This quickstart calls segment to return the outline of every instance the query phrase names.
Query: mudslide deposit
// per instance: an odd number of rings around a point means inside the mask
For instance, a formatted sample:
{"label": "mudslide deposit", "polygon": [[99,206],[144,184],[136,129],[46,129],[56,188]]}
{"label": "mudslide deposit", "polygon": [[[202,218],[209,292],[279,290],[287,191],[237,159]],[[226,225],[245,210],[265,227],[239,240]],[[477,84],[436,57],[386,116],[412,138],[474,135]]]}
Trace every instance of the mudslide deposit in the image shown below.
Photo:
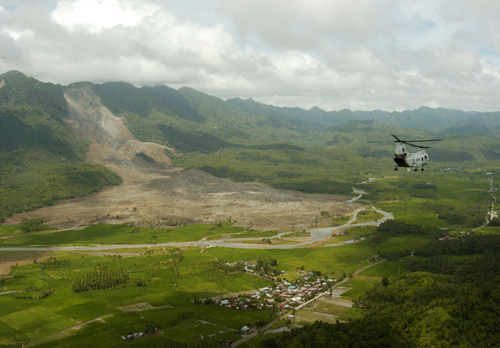
{"label": "mudslide deposit", "polygon": [[[215,223],[230,219],[236,225],[260,229],[309,228],[321,211],[328,211],[333,214],[348,214],[360,205],[348,204],[345,196],[305,194],[294,191],[278,190],[261,183],[237,183],[227,179],[217,178],[202,171],[174,168],[168,154],[175,155],[175,151],[159,144],[142,142],[135,139],[126,126],[124,119],[117,117],[103,105],[90,86],[67,90],[65,94],[70,110],[70,116],[66,121],[67,127],[77,136],[89,139],[92,143],[86,158],[89,163],[104,165],[122,177],[124,183],[116,187],[109,187],[87,197],[61,202],[56,205],[13,216],[6,223],[19,223],[23,218],[42,217],[51,225],[60,228],[80,228],[97,223],[126,223],[133,222],[139,225],[163,226],[174,223]],[[141,153],[155,161],[146,161]]]}

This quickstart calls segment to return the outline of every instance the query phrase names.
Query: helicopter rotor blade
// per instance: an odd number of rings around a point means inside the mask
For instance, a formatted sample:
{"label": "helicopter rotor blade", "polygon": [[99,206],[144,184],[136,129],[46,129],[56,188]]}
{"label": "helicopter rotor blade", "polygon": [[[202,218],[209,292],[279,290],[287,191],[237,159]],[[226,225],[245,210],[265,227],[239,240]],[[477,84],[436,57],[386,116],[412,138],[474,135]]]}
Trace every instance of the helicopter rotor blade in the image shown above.
{"label": "helicopter rotor blade", "polygon": [[406,141],[402,141],[402,143],[415,147],[423,149],[426,149],[431,148],[429,146],[425,146],[413,144]]}
{"label": "helicopter rotor blade", "polygon": [[403,141],[399,139],[396,135],[392,134],[389,134],[394,138],[395,138],[397,142],[403,142]]}
{"label": "helicopter rotor blade", "polygon": [[443,139],[428,139],[426,140],[403,140],[400,142],[427,142],[436,141],[440,141]]}
{"label": "helicopter rotor blade", "polygon": [[412,143],[421,142],[427,142],[440,141],[443,139],[433,139],[413,140],[403,140],[393,134],[389,134],[396,140],[392,141],[369,141],[369,143],[395,143],[393,142],[405,144],[419,148],[426,149],[431,148],[427,146],[417,145]]}

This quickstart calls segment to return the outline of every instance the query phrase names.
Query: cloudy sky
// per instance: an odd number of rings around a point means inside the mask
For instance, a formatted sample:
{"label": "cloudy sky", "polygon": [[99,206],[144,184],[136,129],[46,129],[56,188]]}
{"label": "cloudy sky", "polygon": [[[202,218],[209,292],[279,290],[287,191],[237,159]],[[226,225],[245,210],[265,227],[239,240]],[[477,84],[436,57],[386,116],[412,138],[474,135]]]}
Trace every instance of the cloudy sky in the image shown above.
{"label": "cloudy sky", "polygon": [[263,103],[310,108],[316,105],[326,110],[367,110],[380,109],[389,111],[417,108],[422,105],[467,110],[500,111],[500,1],[496,0],[149,0],[0,0],[0,73],[15,69],[43,81],[65,84],[82,80],[100,83],[107,81],[127,81],[137,86],[163,84],[176,88],[188,86],[224,99],[235,97],[252,98]]}

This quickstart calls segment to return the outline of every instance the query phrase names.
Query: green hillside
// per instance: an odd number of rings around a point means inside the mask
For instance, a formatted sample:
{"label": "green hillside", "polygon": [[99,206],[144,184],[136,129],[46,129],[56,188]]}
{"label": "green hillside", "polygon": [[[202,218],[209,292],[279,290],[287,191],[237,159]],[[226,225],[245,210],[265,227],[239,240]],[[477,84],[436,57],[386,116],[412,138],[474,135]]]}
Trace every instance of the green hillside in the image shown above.
{"label": "green hillside", "polygon": [[66,129],[63,119],[69,113],[61,86],[48,84],[29,78],[18,72],[10,72],[0,76],[5,85],[0,90],[0,221],[11,214],[52,204],[61,199],[83,196],[98,190],[106,185],[117,184],[121,181],[119,177],[103,167],[84,164],[85,154],[89,145],[85,140],[76,138]]}
{"label": "green hillside", "polygon": [[296,126],[285,120],[275,120],[262,116],[251,115],[233,106],[218,98],[202,93],[190,88],[182,88],[177,91],[165,86],[146,87],[138,88],[126,83],[106,83],[102,85],[91,85],[103,103],[114,113],[126,118],[130,129],[137,138],[144,141],[153,141],[173,147],[180,151],[186,152],[199,151],[211,152],[226,147],[277,142],[286,140],[291,134],[297,135],[299,131]]}
{"label": "green hillside", "polygon": [[353,111],[346,109],[335,111],[325,111],[317,107],[307,110],[299,108],[279,107],[263,104],[251,99],[244,100],[240,98],[234,98],[226,101],[232,105],[246,112],[256,115],[264,115],[268,117],[286,117],[298,123],[303,122],[316,129],[325,126],[338,126],[353,121],[378,121],[387,124],[396,125],[407,128],[412,128],[424,130],[438,134],[462,134],[491,135],[498,136],[500,132],[500,112],[468,112],[439,108],[435,109],[423,106],[414,110],[407,110],[400,112],[390,112],[378,110],[366,111]]}
{"label": "green hillside", "polygon": [[[124,82],[111,82],[100,85],[87,82],[78,82],[68,87],[78,87],[90,84],[103,103],[116,115],[124,117],[130,130],[137,139],[167,145],[183,154],[173,161],[177,166],[202,169],[214,175],[241,181],[263,181],[276,187],[319,193],[348,193],[353,184],[374,174],[390,174],[394,167],[393,158],[394,144],[389,134],[396,134],[404,139],[443,138],[428,151],[433,162],[431,168],[438,169],[452,167],[495,167],[500,155],[500,140],[498,136],[498,113],[479,113],[421,107],[416,110],[400,112],[342,110],[328,112],[315,107],[309,110],[274,106],[237,98],[226,101],[186,87],[177,90],[164,86],[138,88]],[[63,120],[69,112],[63,94],[65,87],[35,80],[17,72],[10,72],[0,76],[5,85],[0,90],[0,119],[1,191],[3,208],[0,215],[4,217],[18,211],[35,208],[64,198],[77,196],[92,192],[107,184],[116,184],[120,179],[103,168],[83,165],[88,144],[85,140],[74,138],[66,129]],[[68,175],[65,170],[52,170],[61,166],[82,175],[82,185],[64,180]],[[40,189],[51,180],[56,180],[58,185],[52,193],[50,189]],[[30,192],[25,198],[17,199],[18,192]],[[385,140],[389,143],[372,143]]]}
{"label": "green hillside", "polygon": [[[488,120],[492,125],[491,115],[442,109],[434,109],[422,107],[417,110],[391,113],[377,110],[366,112],[346,110],[327,112],[318,108],[308,110],[267,105],[255,101],[236,98],[225,101],[190,88],[182,88],[177,91],[163,86],[137,88],[126,83],[106,83],[102,85],[91,85],[104,103],[117,115],[124,116],[131,131],[139,140],[150,141],[171,146],[184,155],[180,158],[175,159],[175,164],[182,167],[201,169],[215,175],[241,181],[263,181],[277,187],[295,189],[307,192],[330,193],[346,193],[354,183],[365,178],[370,173],[390,172],[393,168],[392,155],[395,147],[389,134],[397,134],[405,139],[420,139],[442,137],[443,141],[429,150],[435,168],[446,167],[458,164],[468,166],[485,165],[497,157],[495,147],[500,144],[490,127],[486,127],[482,134],[476,134],[470,130],[449,134],[450,127],[461,127],[462,122],[470,122],[477,119]],[[388,140],[387,144],[370,142]]]}

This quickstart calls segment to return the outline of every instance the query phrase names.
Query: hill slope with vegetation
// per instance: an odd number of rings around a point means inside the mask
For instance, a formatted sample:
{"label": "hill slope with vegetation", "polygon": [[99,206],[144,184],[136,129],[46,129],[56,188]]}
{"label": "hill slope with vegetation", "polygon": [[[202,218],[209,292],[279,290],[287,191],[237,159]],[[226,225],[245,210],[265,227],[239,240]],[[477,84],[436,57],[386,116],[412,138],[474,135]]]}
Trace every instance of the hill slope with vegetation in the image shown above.
{"label": "hill slope with vegetation", "polygon": [[0,76],[3,86],[0,90],[0,221],[11,214],[52,204],[58,200],[83,196],[96,191],[107,185],[119,184],[120,180],[118,176],[103,167],[85,164],[85,156],[89,143],[83,139],[75,138],[65,126],[63,120],[68,114],[68,109],[61,86],[43,83],[17,72],[10,72]]}
{"label": "hill slope with vegetation", "polygon": [[[318,108],[308,110],[267,105],[252,100],[232,99],[226,101],[186,87],[177,90],[164,86],[147,86],[138,88],[124,82],[110,82],[99,85],[86,82],[78,82],[67,87],[40,82],[17,72],[10,72],[0,76],[3,86],[0,90],[1,127],[0,148],[2,179],[2,216],[52,203],[59,199],[83,195],[97,190],[104,185],[118,183],[120,179],[101,167],[83,164],[89,142],[74,137],[66,128],[63,120],[68,116],[68,107],[63,95],[66,89],[88,85],[113,114],[126,120],[126,125],[136,139],[168,146],[183,154],[173,160],[176,166],[203,170],[216,176],[230,178],[237,181],[262,181],[276,187],[299,190],[304,192],[348,194],[353,184],[365,179],[374,173],[387,174],[393,169],[391,134],[396,134],[404,139],[443,138],[429,153],[435,168],[458,166],[486,167],[500,158],[500,140],[497,135],[496,113],[479,113],[440,109],[420,108],[416,110],[391,113],[377,110],[368,112],[344,110],[327,112]],[[28,192],[25,198],[17,199],[21,192]],[[387,139],[387,144],[371,143]],[[46,182],[58,182],[48,187]]]}

